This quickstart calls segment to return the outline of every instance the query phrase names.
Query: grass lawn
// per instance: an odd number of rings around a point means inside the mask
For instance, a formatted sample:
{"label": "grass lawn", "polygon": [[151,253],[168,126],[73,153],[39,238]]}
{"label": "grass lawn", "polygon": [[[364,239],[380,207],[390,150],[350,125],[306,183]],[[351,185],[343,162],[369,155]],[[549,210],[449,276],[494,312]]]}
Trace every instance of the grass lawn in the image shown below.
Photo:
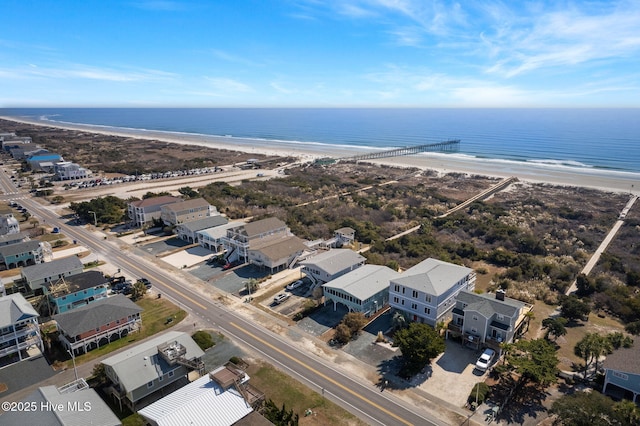
{"label": "grass lawn", "polygon": [[[287,410],[291,409],[300,416],[299,425],[347,425],[352,426],[366,424],[350,413],[326,399],[318,393],[310,389],[266,363],[251,365],[247,370],[251,384],[264,393],[266,398],[272,400],[279,408],[284,404]],[[313,411],[313,415],[305,417],[305,412],[308,408]]]}
{"label": "grass lawn", "polygon": [[[132,334],[82,355],[76,357],[76,363],[80,364],[88,362],[128,345],[133,344],[144,339],[167,329],[183,320],[188,313],[166,299],[160,299],[149,297],[145,297],[135,303],[145,310],[141,313],[142,319],[142,327],[140,331]],[[170,317],[174,318],[170,324],[166,324],[166,320]],[[68,367],[72,362],[67,360]]]}

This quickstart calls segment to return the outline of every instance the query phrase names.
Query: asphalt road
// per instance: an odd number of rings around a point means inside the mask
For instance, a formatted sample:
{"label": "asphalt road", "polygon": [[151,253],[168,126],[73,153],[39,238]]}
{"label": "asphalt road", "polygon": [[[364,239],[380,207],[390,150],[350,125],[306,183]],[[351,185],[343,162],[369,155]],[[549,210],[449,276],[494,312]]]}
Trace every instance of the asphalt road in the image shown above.
{"label": "asphalt road", "polygon": [[[180,273],[162,269],[148,258],[146,254],[136,249],[123,250],[115,239],[105,239],[101,233],[93,232],[90,227],[69,226],[53,211],[32,199],[24,199],[19,202],[43,223],[61,227],[63,233],[87,247],[100,258],[104,258],[130,276],[136,277],[144,276],[150,279],[157,291],[206,321],[239,344],[243,344],[252,349],[264,359],[322,394],[369,424],[376,425],[445,425],[428,413],[388,392],[384,392],[361,377],[350,377],[329,362],[313,354],[307,353],[280,336],[254,324],[215,300],[208,300],[181,282]],[[0,178],[3,189],[11,190],[11,182]],[[10,194],[1,198],[11,199]]]}

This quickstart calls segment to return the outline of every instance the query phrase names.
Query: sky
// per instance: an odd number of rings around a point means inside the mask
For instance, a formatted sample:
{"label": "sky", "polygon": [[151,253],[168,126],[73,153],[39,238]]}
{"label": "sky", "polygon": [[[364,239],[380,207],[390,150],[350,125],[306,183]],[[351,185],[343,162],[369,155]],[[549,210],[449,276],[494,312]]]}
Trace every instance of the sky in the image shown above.
{"label": "sky", "polygon": [[0,107],[576,107],[640,107],[640,1],[547,1],[331,0],[2,0],[0,43]]}

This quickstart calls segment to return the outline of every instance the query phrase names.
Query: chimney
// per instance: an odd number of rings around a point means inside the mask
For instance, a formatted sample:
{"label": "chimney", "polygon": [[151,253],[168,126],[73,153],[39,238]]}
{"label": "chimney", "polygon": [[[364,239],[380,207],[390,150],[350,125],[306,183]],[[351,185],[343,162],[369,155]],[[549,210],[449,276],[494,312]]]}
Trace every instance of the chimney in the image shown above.
{"label": "chimney", "polygon": [[496,291],[496,300],[504,301],[505,299],[505,290],[501,289],[500,289]]}

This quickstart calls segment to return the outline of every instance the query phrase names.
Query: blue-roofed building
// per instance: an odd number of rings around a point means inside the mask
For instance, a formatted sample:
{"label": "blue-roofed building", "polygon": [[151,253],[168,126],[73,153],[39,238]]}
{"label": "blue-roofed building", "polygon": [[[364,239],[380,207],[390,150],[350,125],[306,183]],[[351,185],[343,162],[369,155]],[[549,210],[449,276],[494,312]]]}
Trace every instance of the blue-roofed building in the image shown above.
{"label": "blue-roofed building", "polygon": [[49,153],[45,154],[39,155],[34,155],[27,158],[27,162],[32,170],[37,171],[41,171],[50,172],[54,170],[56,163],[63,161],[61,155],[53,153]]}

